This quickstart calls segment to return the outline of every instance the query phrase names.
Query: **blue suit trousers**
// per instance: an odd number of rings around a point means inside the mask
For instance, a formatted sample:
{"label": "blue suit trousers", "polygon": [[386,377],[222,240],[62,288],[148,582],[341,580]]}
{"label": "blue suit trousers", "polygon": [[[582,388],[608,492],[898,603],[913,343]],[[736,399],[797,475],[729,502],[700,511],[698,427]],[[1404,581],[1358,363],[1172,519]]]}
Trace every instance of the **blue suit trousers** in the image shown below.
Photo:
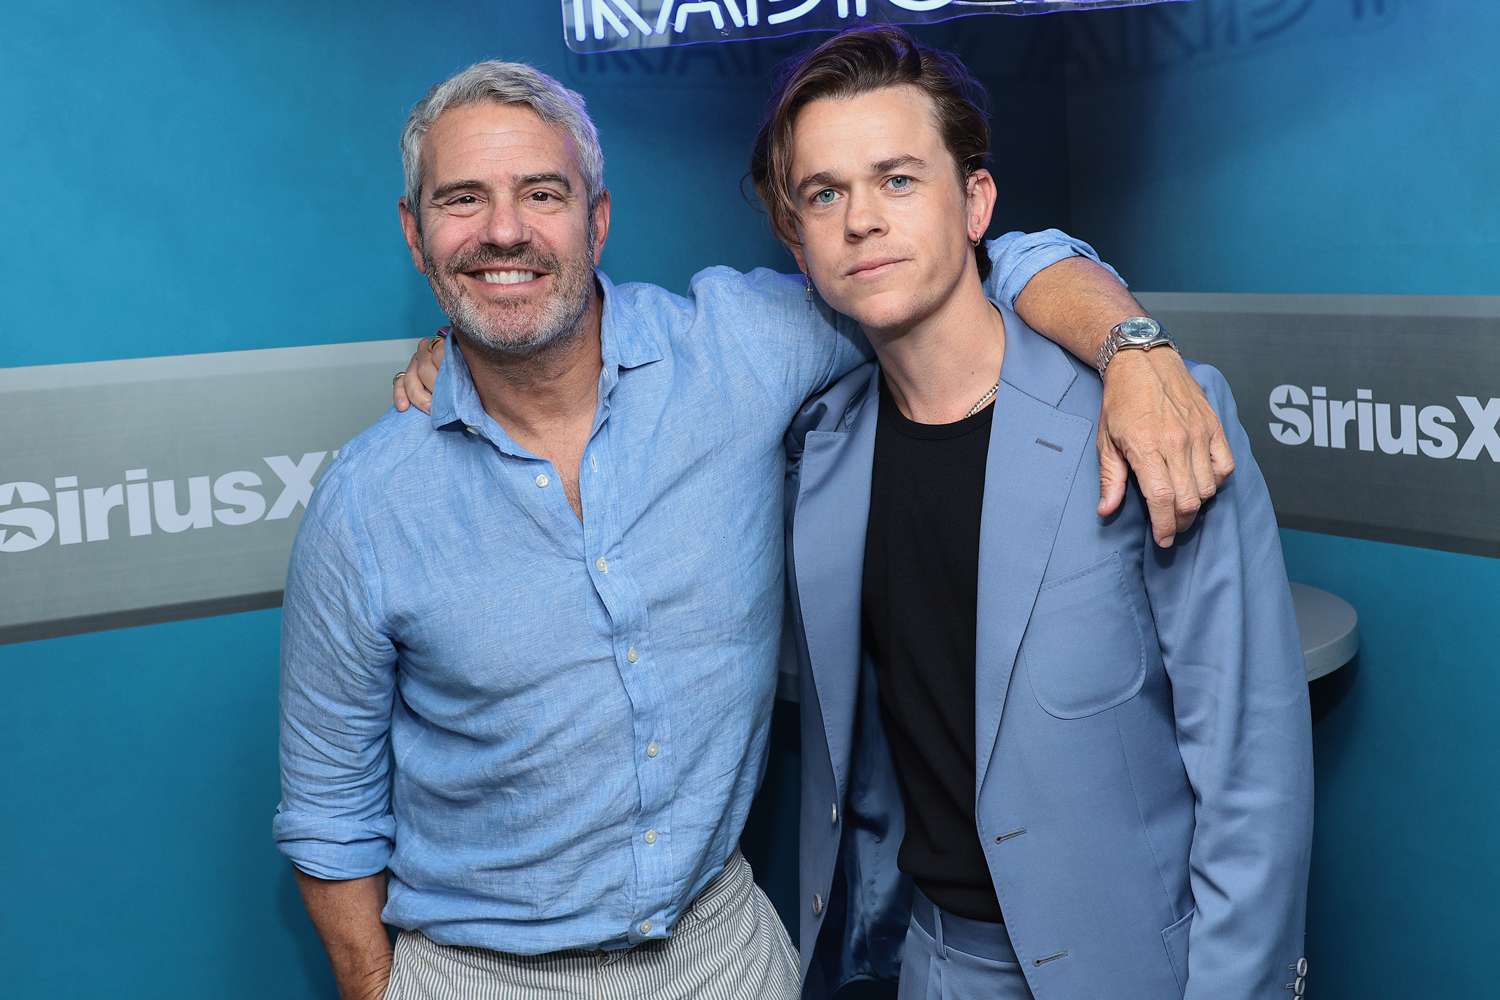
{"label": "blue suit trousers", "polygon": [[903,949],[898,1000],[1033,1000],[1004,926],[955,916],[936,907],[919,890],[915,892],[913,910]]}

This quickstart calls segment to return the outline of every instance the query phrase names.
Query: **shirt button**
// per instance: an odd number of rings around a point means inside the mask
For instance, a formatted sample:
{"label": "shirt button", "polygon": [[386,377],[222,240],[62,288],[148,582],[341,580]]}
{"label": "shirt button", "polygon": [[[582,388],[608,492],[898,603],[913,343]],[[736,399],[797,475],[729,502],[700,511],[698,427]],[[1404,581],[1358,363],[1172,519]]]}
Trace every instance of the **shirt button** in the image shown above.
{"label": "shirt button", "polygon": [[639,926],[639,930],[642,935],[646,935],[650,933],[653,925],[650,920],[644,920]]}
{"label": "shirt button", "polygon": [[648,743],[646,750],[646,755],[650,758],[655,758],[659,753],[660,748],[658,743],[655,740]]}
{"label": "shirt button", "polygon": [[626,655],[627,661],[633,664],[637,662],[639,658],[638,652],[634,647],[630,647],[628,650]]}
{"label": "shirt button", "polygon": [[467,434],[474,435],[478,433],[475,427],[468,425],[466,425],[464,429]]}
{"label": "shirt button", "polygon": [[550,479],[545,473],[536,475],[535,480],[536,487],[545,488],[549,485]]}
{"label": "shirt button", "polygon": [[651,845],[655,843],[657,839],[657,834],[655,830],[648,830],[644,835],[644,839],[647,844]]}
{"label": "shirt button", "polygon": [[608,562],[602,557],[596,558],[596,568],[602,573],[607,573],[608,569]]}

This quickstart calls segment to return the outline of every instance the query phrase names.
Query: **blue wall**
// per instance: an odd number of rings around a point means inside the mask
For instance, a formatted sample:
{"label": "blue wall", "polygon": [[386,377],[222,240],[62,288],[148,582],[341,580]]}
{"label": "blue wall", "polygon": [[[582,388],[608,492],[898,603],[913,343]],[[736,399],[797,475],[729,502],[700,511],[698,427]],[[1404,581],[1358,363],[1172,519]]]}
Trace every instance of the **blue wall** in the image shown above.
{"label": "blue wall", "polygon": [[[556,1],[209,4],[179,0],[65,4],[12,0],[0,14],[0,191],[0,367],[420,336],[442,322],[424,282],[412,271],[396,225],[397,137],[407,110],[430,84],[480,57],[527,59],[585,93],[602,132],[616,215],[604,266],[616,280],[653,280],[681,290],[694,270],[710,263],[790,265],[737,185],[774,62],[813,41],[694,48],[637,56],[575,57],[565,51]],[[278,790],[275,750],[278,611],[267,611],[0,647],[6,724],[0,727],[0,886],[0,995],[19,998],[331,996],[331,976],[269,829]],[[1034,228],[1057,223],[1065,209],[1064,118],[1057,72],[1038,65],[1035,53],[1055,50],[1059,26],[997,19],[932,29],[926,37],[964,52],[995,82],[1001,134],[1026,134],[1031,154],[1008,165],[1009,193],[997,226]],[[746,838],[775,899],[789,905],[793,860],[784,831],[795,828],[795,731],[782,714],[765,794]]]}
{"label": "blue wall", "polygon": [[[1328,0],[1317,3],[1201,0],[1200,9],[1095,18],[1074,30],[1069,100],[1072,223],[1144,289],[1193,292],[1321,292],[1494,295],[1500,292],[1500,130],[1500,77],[1495,60],[1500,8],[1488,0]],[[1291,576],[1345,597],[1361,615],[1362,651],[1354,665],[1314,686],[1318,812],[1308,942],[1312,995],[1338,1000],[1412,996],[1493,997],[1494,907],[1500,896],[1500,796],[1492,776],[1500,745],[1495,726],[1500,693],[1495,624],[1500,561],[1287,530],[1282,536]]]}

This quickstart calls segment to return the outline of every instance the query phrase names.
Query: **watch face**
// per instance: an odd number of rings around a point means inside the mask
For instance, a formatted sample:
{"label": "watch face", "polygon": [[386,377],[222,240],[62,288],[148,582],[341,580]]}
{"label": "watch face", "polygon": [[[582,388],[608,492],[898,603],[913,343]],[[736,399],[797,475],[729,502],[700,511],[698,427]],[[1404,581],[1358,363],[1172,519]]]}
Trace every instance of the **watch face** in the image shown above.
{"label": "watch face", "polygon": [[1121,341],[1128,343],[1136,343],[1152,341],[1161,336],[1161,326],[1154,320],[1147,317],[1136,317],[1124,321],[1119,326]]}

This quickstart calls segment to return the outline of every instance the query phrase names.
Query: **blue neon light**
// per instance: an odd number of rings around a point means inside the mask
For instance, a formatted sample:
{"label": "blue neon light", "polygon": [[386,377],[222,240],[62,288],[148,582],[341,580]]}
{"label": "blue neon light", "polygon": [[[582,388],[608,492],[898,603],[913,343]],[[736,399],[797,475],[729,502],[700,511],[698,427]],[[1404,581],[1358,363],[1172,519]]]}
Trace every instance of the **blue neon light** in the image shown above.
{"label": "blue neon light", "polygon": [[752,40],[818,30],[836,30],[862,23],[928,23],[977,14],[1025,15],[1140,5],[1184,0],[561,0],[566,45],[575,52],[590,53],[685,44]]}

